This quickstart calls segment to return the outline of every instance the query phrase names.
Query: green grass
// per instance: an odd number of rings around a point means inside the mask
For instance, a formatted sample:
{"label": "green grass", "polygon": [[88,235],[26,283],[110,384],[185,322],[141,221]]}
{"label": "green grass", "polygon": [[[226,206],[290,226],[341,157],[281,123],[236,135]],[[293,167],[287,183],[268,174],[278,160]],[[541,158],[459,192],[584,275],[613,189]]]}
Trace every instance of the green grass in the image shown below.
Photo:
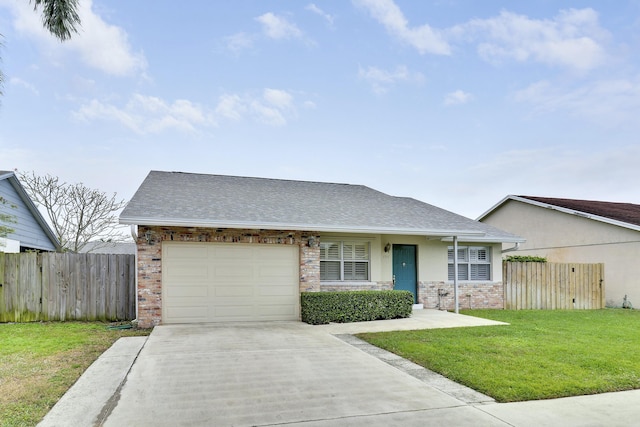
{"label": "green grass", "polygon": [[521,311],[479,310],[463,311],[464,314],[507,322],[511,325],[361,334],[357,335],[372,344],[392,352],[503,402],[545,399],[635,389],[640,387],[640,311],[616,309],[600,310],[552,311]]}
{"label": "green grass", "polygon": [[67,322],[63,323],[36,323],[0,324],[0,426],[35,426],[48,411],[96,358],[119,338],[124,336],[147,335],[150,331],[142,330],[108,330],[106,323],[92,323]]}

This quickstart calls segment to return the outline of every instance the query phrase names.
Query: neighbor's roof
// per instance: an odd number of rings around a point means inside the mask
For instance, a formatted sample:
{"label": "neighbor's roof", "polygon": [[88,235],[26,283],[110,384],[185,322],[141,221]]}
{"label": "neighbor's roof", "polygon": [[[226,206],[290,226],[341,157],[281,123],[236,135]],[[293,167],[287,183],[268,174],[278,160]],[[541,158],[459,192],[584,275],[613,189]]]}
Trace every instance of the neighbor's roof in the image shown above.
{"label": "neighbor's roof", "polygon": [[[18,179],[13,171],[0,170],[0,181],[7,179],[13,188],[18,196],[27,208],[36,222],[41,228],[56,250],[60,250],[62,249],[60,244],[54,233]],[[51,248],[39,247],[36,249],[43,249],[48,250]]]}
{"label": "neighbor's roof", "polygon": [[572,214],[615,225],[640,231],[640,205],[628,203],[626,203],[572,199],[509,195],[493,207],[479,217],[478,220],[481,220],[509,200],[513,200],[538,206],[557,210],[568,214]]}
{"label": "neighbor's roof", "polygon": [[465,236],[465,241],[514,242],[525,240],[509,233],[411,198],[393,197],[365,186],[341,184],[174,172],[151,171],[120,215],[120,223],[144,225],[293,230],[309,231],[422,235],[438,237]]}
{"label": "neighbor's roof", "polygon": [[80,253],[109,254],[136,254],[136,242],[111,242],[93,241],[89,241],[80,249]]}

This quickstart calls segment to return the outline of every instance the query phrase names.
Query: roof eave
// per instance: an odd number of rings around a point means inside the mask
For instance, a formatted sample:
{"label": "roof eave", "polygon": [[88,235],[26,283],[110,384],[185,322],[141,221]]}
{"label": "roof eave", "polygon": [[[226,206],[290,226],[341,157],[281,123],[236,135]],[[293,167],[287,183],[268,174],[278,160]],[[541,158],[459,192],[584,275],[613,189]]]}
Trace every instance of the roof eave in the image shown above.
{"label": "roof eave", "polygon": [[[39,210],[22,185],[17,177],[14,173],[10,173],[0,176],[0,179],[8,179],[10,183],[18,195],[25,204],[32,215],[43,231],[47,236],[53,245],[55,251],[62,251],[62,246],[51,228],[42,215]],[[44,249],[42,250],[49,250],[48,248]]]}
{"label": "roof eave", "polygon": [[154,226],[168,226],[218,228],[283,230],[302,231],[310,231],[328,233],[358,233],[393,234],[438,237],[467,236],[477,238],[486,238],[492,241],[502,241],[492,237],[487,237],[485,232],[476,230],[460,229],[429,229],[411,228],[340,226],[330,225],[304,224],[267,223],[257,222],[239,222],[205,221],[174,219],[166,219],[131,217],[125,217],[121,216],[119,220],[120,224]]}
{"label": "roof eave", "polygon": [[511,195],[505,198],[491,209],[484,214],[481,218],[497,208],[507,200],[513,200],[547,209],[556,210],[564,213],[613,225],[629,229],[636,231],[640,231],[640,225],[633,224],[628,222],[621,221],[606,217],[601,216],[578,210],[566,208],[552,204],[529,199],[528,198]]}

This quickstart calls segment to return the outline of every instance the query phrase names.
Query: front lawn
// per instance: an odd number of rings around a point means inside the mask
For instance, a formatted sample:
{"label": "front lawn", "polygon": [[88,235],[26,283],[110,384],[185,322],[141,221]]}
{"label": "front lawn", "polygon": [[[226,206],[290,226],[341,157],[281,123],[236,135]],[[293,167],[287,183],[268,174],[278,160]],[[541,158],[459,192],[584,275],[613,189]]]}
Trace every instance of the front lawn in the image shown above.
{"label": "front lawn", "polygon": [[0,426],[35,426],[48,411],[96,358],[107,349],[119,338],[125,336],[146,335],[150,332],[146,330],[108,330],[106,323],[94,323],[68,322],[64,323],[38,323],[0,324]]}
{"label": "front lawn", "polygon": [[506,322],[511,325],[361,334],[358,337],[490,396],[500,402],[534,400],[635,389],[640,387],[640,310],[606,309],[602,310],[539,311],[470,310],[462,313],[469,315]]}

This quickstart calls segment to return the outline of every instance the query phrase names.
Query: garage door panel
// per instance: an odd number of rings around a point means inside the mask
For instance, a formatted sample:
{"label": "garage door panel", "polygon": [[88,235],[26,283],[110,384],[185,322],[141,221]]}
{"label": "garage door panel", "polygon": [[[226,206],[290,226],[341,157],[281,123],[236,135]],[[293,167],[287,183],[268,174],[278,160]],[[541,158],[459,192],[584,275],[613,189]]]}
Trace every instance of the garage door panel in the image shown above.
{"label": "garage door panel", "polygon": [[165,291],[165,295],[172,300],[177,300],[178,298],[191,297],[204,297],[208,296],[208,288],[206,285],[202,286],[184,285],[172,287]]}
{"label": "garage door panel", "polygon": [[214,317],[219,319],[232,318],[250,318],[255,316],[255,310],[253,305],[240,304],[230,304],[223,306],[217,306],[213,308]]}
{"label": "garage door panel", "polygon": [[208,316],[208,306],[200,306],[174,307],[165,307],[163,311],[165,311],[165,315],[171,318],[177,318],[186,320],[182,323],[193,322],[207,322]]}
{"label": "garage door panel", "polygon": [[258,244],[163,242],[163,322],[170,323],[281,320],[298,320],[299,306],[299,261],[298,248],[294,246]]}
{"label": "garage door panel", "polygon": [[215,267],[213,273],[214,279],[222,280],[238,278],[250,278],[254,277],[254,268],[250,266],[247,266],[239,263],[235,265],[230,264],[223,266]]}
{"label": "garage door panel", "polygon": [[207,259],[208,256],[206,251],[204,251],[197,247],[189,245],[177,245],[171,246],[167,245],[163,247],[163,253],[166,258],[181,260]]}
{"label": "garage door panel", "polygon": [[277,278],[283,278],[287,280],[291,277],[292,273],[292,269],[290,265],[267,265],[265,266],[259,266],[257,274],[262,277]]}
{"label": "garage door panel", "polygon": [[167,272],[172,278],[183,278],[187,279],[198,278],[202,278],[203,280],[207,280],[209,275],[209,271],[208,266],[202,263],[202,262],[198,264],[190,262],[186,264],[176,265],[170,265],[166,266]]}
{"label": "garage door panel", "polygon": [[291,286],[284,285],[280,286],[262,286],[258,287],[258,296],[273,296],[275,297],[280,296],[286,296],[291,297],[296,296],[296,290],[291,289]]}
{"label": "garage door panel", "polygon": [[253,296],[254,292],[254,288],[251,286],[216,286],[214,291],[215,293],[215,297],[249,297]]}
{"label": "garage door panel", "polygon": [[263,306],[259,307],[260,314],[264,317],[277,317],[290,315],[294,314],[290,305],[272,305],[270,306]]}
{"label": "garage door panel", "polygon": [[227,244],[225,245],[219,245],[211,248],[212,255],[217,258],[221,260],[225,260],[229,262],[235,262],[240,259],[245,259],[253,257],[254,250],[249,246],[236,244]]}

